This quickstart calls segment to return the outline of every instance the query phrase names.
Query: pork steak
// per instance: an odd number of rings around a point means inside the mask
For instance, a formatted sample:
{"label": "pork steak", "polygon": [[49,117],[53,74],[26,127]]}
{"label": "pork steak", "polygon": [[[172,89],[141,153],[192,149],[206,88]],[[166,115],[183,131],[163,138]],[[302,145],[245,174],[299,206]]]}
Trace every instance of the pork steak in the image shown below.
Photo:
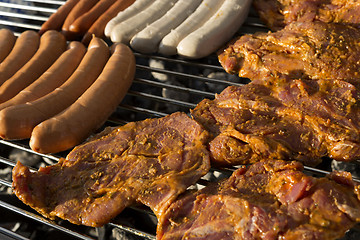
{"label": "pork steak", "polygon": [[265,158],[293,160],[298,160],[304,164],[314,166],[321,162],[322,157],[328,156],[340,161],[350,161],[360,159],[360,90],[357,86],[345,81],[337,80],[330,81],[324,80],[288,80],[283,83],[275,84],[266,84],[262,81],[254,81],[244,86],[230,86],[216,96],[214,100],[205,99],[198,104],[191,112],[195,120],[201,124],[211,133],[213,138],[209,143],[209,147],[214,164],[221,165],[233,165],[254,163]]}
{"label": "pork steak", "polygon": [[218,53],[218,58],[225,71],[231,74],[237,74],[241,77],[248,78],[251,80],[263,80],[265,81],[276,80],[283,77],[293,79],[301,78],[316,79],[325,79],[360,80],[360,46],[357,41],[360,37],[360,29],[349,26],[337,24],[328,24],[321,22],[293,22],[283,29],[276,32],[260,32],[253,34],[247,34],[235,39],[224,49]]}
{"label": "pork steak", "polygon": [[295,21],[314,21],[316,20],[328,23],[338,23],[351,25],[360,28],[360,2],[357,0],[254,0],[253,4],[260,17],[267,25],[267,26],[273,30],[278,30]]}
{"label": "pork steak", "polygon": [[230,178],[216,184],[214,183],[196,192],[187,193],[171,205],[159,220],[157,235],[158,240],[199,239],[262,239],[271,240],[275,239],[290,240],[324,240],[337,239],[343,236],[347,230],[360,221],[360,214],[359,185],[352,181],[350,173],[342,172],[335,172],[326,177],[316,178],[305,175],[302,171],[302,165],[298,162],[287,162],[278,160],[257,162],[247,169],[243,167],[235,171]]}
{"label": "pork steak", "polygon": [[109,128],[82,145],[75,148],[67,155],[66,159],[61,159],[57,164],[39,169],[37,172],[31,172],[19,162],[13,169],[13,189],[18,198],[46,217],[53,219],[57,216],[73,223],[91,226],[100,226],[108,222],[117,215],[126,207],[139,202],[149,206],[158,216],[162,213],[169,203],[173,200],[189,186],[193,184],[202,176],[207,173],[210,167],[209,156],[205,143],[207,139],[207,132],[198,124],[184,113],[175,113],[163,118],[133,122],[117,128]]}

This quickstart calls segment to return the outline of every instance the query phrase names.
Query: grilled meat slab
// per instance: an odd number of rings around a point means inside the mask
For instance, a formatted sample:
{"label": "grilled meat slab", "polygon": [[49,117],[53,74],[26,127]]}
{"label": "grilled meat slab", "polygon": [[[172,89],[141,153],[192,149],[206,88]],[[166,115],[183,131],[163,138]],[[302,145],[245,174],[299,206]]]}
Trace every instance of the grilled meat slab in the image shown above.
{"label": "grilled meat slab", "polygon": [[325,178],[316,178],[308,176],[301,172],[302,166],[299,162],[268,161],[255,163],[247,169],[243,168],[236,170],[230,178],[219,183],[211,185],[199,191],[186,194],[173,203],[159,220],[157,235],[157,240],[197,239],[256,239],[311,240],[315,239],[322,240],[338,239],[344,235],[346,231],[360,221],[360,213],[359,186],[352,181],[350,173],[342,172],[335,172]]}
{"label": "grilled meat slab", "polygon": [[218,55],[219,61],[226,72],[254,80],[273,80],[282,77],[293,79],[301,78],[318,79],[329,79],[356,80],[360,79],[360,46],[358,42],[360,38],[360,29],[349,26],[337,24],[328,24],[321,22],[295,22],[288,25],[283,29],[279,31],[266,33],[262,32],[244,35],[236,39],[222,51]]}
{"label": "grilled meat slab", "polygon": [[357,0],[254,0],[253,4],[258,12],[261,19],[266,23],[268,27],[274,30],[278,30],[295,21],[314,21],[316,20],[328,23],[337,23],[353,25],[360,28],[360,2]]}
{"label": "grilled meat slab", "polygon": [[231,86],[227,88],[213,100],[206,99],[200,102],[191,112],[195,120],[201,124],[212,134],[213,138],[209,143],[209,147],[214,164],[221,165],[228,165],[247,164],[257,162],[264,158],[298,160],[305,164],[314,166],[321,162],[321,157],[328,156],[340,161],[350,161],[360,159],[360,93],[359,88],[349,82],[338,80],[329,81],[325,80],[285,80],[276,84],[266,84],[262,81],[254,81],[249,84],[241,86]]}
{"label": "grilled meat slab", "polygon": [[158,119],[148,119],[143,121],[130,123],[120,127],[106,130],[86,143],[75,148],[68,155],[66,159],[61,159],[58,164],[40,169],[36,172],[31,172],[19,162],[13,169],[13,189],[18,198],[48,218],[53,219],[57,216],[73,223],[91,226],[100,226],[108,222],[117,215],[126,207],[140,202],[148,206],[158,215],[162,213],[169,203],[173,200],[189,186],[195,183],[199,178],[207,173],[210,167],[209,156],[205,143],[207,139],[207,133],[200,125],[183,113],[177,113]]}

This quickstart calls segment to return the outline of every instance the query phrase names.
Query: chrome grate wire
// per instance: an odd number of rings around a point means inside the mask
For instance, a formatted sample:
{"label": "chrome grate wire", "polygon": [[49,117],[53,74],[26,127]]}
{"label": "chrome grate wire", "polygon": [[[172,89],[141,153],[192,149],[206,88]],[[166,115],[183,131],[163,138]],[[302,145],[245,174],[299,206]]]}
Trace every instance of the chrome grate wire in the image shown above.
{"label": "chrome grate wire", "polygon": [[[189,60],[176,57],[166,57],[158,55],[147,55],[135,52],[137,64],[137,71],[133,85],[124,100],[118,107],[115,113],[109,118],[104,127],[122,125],[130,121],[135,121],[153,117],[162,117],[177,110],[187,112],[204,98],[214,98],[215,94],[220,92],[229,85],[240,85],[248,83],[248,80],[226,74],[218,62],[215,54],[200,60]],[[108,224],[104,228],[93,229],[86,227],[77,227],[63,221],[49,221],[29,209],[13,196],[11,201],[2,199],[0,194],[0,213],[5,212],[17,216],[24,221],[29,221],[44,225],[74,239],[107,239],[107,232],[116,229],[133,235],[135,239],[155,239],[155,229],[141,229],[127,224],[122,221],[115,221]],[[25,30],[39,30],[42,23],[66,1],[44,0],[13,0],[0,2],[0,28],[8,28],[14,31],[17,36]],[[66,157],[66,152],[55,155],[40,154],[31,150],[28,145],[28,141],[10,141],[0,140],[0,146],[6,150],[0,152],[0,168],[5,167],[12,168],[15,164],[15,160],[9,158],[6,154],[14,149],[30,156],[36,156],[41,158],[44,165],[55,163],[62,157]],[[267,31],[252,9],[247,20],[238,33],[239,35],[259,31]],[[31,239],[22,236],[14,231],[0,227],[0,234],[13,239]],[[305,171],[313,175],[322,176],[330,172],[327,165],[322,169],[305,167]],[[139,214],[154,218],[153,214],[146,208],[135,207],[130,208],[131,214]],[[212,169],[210,174],[228,176],[236,168]],[[0,178],[0,187],[7,188],[11,192],[11,180]],[[203,178],[198,183],[200,187],[208,184],[209,180]],[[214,73],[215,77],[209,76]],[[31,170],[36,171],[36,167]]]}

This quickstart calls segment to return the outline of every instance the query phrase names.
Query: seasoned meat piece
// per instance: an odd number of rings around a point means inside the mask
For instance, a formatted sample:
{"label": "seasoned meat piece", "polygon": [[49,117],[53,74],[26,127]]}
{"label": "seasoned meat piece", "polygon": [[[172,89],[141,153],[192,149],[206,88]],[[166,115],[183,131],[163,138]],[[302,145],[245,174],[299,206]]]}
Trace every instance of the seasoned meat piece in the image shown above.
{"label": "seasoned meat piece", "polygon": [[316,178],[308,176],[301,172],[303,166],[297,162],[278,161],[259,162],[247,168],[243,167],[235,171],[230,178],[208,186],[199,191],[186,194],[170,205],[166,212],[159,219],[157,234],[157,240],[199,239],[262,239],[273,240],[277,239],[288,240],[324,240],[337,239],[344,236],[345,232],[360,221],[360,214],[359,185],[352,181],[350,173],[342,172],[335,172],[326,177]]}
{"label": "seasoned meat piece", "polygon": [[254,0],[253,5],[258,12],[260,17],[268,26],[270,28],[274,30],[278,30],[295,21],[313,21],[317,20],[328,23],[335,23],[348,24],[360,28],[360,2],[357,0]]}
{"label": "seasoned meat piece", "polygon": [[210,167],[209,156],[205,143],[207,139],[207,133],[200,125],[183,113],[176,113],[165,117],[157,119],[149,119],[138,122],[133,122],[117,128],[107,130],[86,143],[73,149],[65,159],[61,159],[58,164],[40,169],[36,172],[30,172],[28,168],[19,163],[13,168],[13,189],[18,198],[48,218],[53,219],[57,216],[73,223],[91,226],[100,226],[108,222],[117,215],[126,207],[139,202],[149,206],[159,216],[173,200],[189,186],[193,184],[202,176],[207,173]]}
{"label": "seasoned meat piece", "polygon": [[267,33],[261,32],[253,34],[244,35],[237,39],[222,51],[218,54],[219,61],[226,72],[254,80],[269,80],[284,77],[294,79],[299,78],[322,79],[336,79],[349,80],[360,79],[360,45],[358,41],[360,38],[360,30],[349,26],[345,26],[337,24],[328,24],[320,22],[295,22],[290,24],[280,31]]}
{"label": "seasoned meat piece", "polygon": [[277,84],[266,84],[262,81],[254,81],[241,87],[231,86],[227,88],[213,100],[206,99],[199,103],[191,112],[195,120],[204,126],[215,137],[208,143],[213,162],[219,165],[232,165],[253,163],[265,158],[295,160],[300,161],[307,165],[317,165],[325,155],[341,161],[350,161],[360,159],[360,90],[350,83],[339,80],[328,81],[324,80],[290,80]]}

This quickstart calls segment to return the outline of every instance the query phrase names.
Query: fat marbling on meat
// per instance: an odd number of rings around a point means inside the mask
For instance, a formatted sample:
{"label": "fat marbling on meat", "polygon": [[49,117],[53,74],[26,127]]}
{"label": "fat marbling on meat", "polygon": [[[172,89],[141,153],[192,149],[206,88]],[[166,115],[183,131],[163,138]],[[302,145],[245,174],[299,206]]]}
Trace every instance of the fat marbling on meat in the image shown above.
{"label": "fat marbling on meat", "polygon": [[357,0],[254,0],[253,3],[255,8],[259,14],[260,18],[266,23],[269,28],[276,30],[280,29],[294,21],[314,21],[316,20],[328,23],[338,23],[351,25],[356,27],[360,27],[360,2]]}
{"label": "fat marbling on meat", "polygon": [[67,155],[66,159],[61,159],[57,164],[41,168],[36,172],[30,172],[28,168],[18,162],[13,171],[13,189],[18,198],[46,217],[52,219],[59,217],[73,223],[91,226],[102,226],[116,216],[126,207],[139,202],[148,206],[154,211],[156,215],[160,215],[174,199],[188,187],[196,182],[199,178],[207,173],[210,167],[209,156],[205,143],[207,139],[207,133],[200,125],[183,113],[175,113],[162,118],[133,122],[117,128],[109,128],[82,145],[76,147]]}
{"label": "fat marbling on meat", "polygon": [[227,165],[248,164],[260,161],[264,158],[291,160],[297,160],[307,165],[315,166],[321,162],[323,157],[327,156],[340,161],[351,161],[360,159],[360,89],[358,85],[340,80],[287,80],[281,79],[277,83],[262,81],[255,81],[242,86],[230,86],[216,96],[214,100],[205,99],[198,104],[191,112],[194,119],[205,127],[212,135],[209,145],[213,163],[219,165]]}
{"label": "fat marbling on meat", "polygon": [[230,178],[217,183],[211,184],[204,189],[186,194],[170,205],[165,213],[159,220],[157,231],[157,240],[170,240],[231,239],[238,240],[242,239],[291,240],[333,240],[343,237],[346,231],[360,221],[360,214],[359,185],[352,181],[350,173],[342,172],[335,172],[326,177],[316,178],[305,175],[302,171],[302,165],[298,162],[273,161],[258,162],[247,169],[242,167],[235,171]]}
{"label": "fat marbling on meat", "polygon": [[315,22],[294,22],[288,25],[283,29],[276,32],[259,32],[252,34],[247,34],[234,39],[231,43],[218,53],[218,57],[221,64],[225,71],[231,74],[237,74],[241,77],[249,78],[251,80],[260,80],[269,81],[284,77],[292,79],[302,78],[317,79],[325,79],[360,80],[360,46],[359,42],[360,36],[360,29],[349,26],[332,23],[327,24],[322,22],[317,21]]}

